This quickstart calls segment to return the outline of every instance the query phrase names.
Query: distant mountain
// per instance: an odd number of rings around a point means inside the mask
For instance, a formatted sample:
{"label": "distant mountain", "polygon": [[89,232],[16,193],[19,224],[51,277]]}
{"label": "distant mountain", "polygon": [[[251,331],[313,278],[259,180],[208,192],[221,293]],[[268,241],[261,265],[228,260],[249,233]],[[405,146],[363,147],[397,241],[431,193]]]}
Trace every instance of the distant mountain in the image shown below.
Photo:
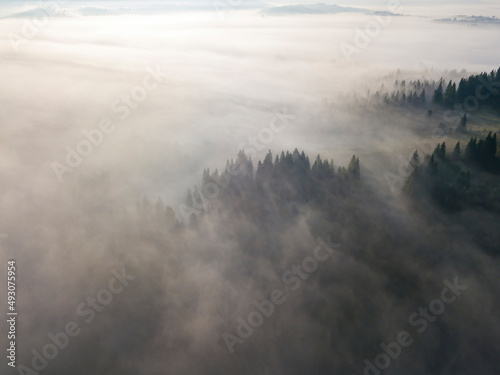
{"label": "distant mountain", "polygon": [[397,15],[388,11],[373,11],[363,8],[349,7],[320,3],[316,4],[302,4],[282,6],[272,7],[266,8],[261,11],[262,14],[267,15],[280,15],[303,14],[326,14],[349,13],[365,13],[381,15]]}
{"label": "distant mountain", "polygon": [[44,6],[34,7],[34,8],[10,14],[2,18],[8,19],[9,18],[26,18],[31,19],[37,17],[42,17],[46,16],[51,17],[72,17],[87,16],[110,15],[115,15],[128,14],[132,13],[132,9],[125,9],[121,8],[113,9],[101,7],[85,7],[77,8],[63,7],[61,6],[52,8]]}
{"label": "distant mountain", "polygon": [[34,8],[11,14],[7,16],[1,17],[6,19],[9,18],[30,18],[46,16],[53,17],[66,17],[75,16],[74,12],[68,9],[56,8],[52,8],[39,6]]}
{"label": "distant mountain", "polygon": [[219,1],[190,0],[188,1],[172,1],[160,2],[154,1],[134,2],[130,3],[119,1],[104,1],[100,2],[94,1],[83,2],[77,1],[72,1],[61,3],[55,3],[51,5],[42,3],[38,4],[28,4],[20,10],[19,7],[13,7],[10,11],[5,8],[0,19],[15,18],[29,18],[49,16],[52,17],[73,17],[110,15],[152,15],[182,11],[205,11],[221,13],[238,10],[251,9],[261,9],[265,7],[264,1],[258,0],[247,0],[240,2],[236,2],[223,0]]}
{"label": "distant mountain", "polygon": [[491,24],[500,25],[500,19],[495,17],[496,16],[491,17],[479,16],[470,16],[458,15],[458,16],[451,18],[438,19],[434,20],[435,22],[446,23],[458,23],[474,25],[485,24]]}

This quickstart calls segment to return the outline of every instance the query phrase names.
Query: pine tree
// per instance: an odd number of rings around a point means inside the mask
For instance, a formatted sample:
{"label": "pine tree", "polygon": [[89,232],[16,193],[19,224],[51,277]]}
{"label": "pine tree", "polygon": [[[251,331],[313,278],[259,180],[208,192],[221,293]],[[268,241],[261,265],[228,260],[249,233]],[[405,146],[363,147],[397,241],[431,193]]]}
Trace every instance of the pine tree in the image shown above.
{"label": "pine tree", "polygon": [[432,100],[432,102],[436,104],[441,105],[443,104],[443,91],[442,82],[440,82],[438,87],[435,91]]}
{"label": "pine tree", "polygon": [[445,160],[446,156],[446,146],[444,141],[441,146],[440,153],[442,161],[443,160]]}
{"label": "pine tree", "polygon": [[256,177],[260,178],[262,174],[262,163],[259,159],[257,166],[256,175]]}
{"label": "pine tree", "polygon": [[457,142],[456,146],[455,146],[453,151],[452,154],[452,159],[455,160],[460,160],[461,153],[460,148],[460,142]]}
{"label": "pine tree", "polygon": [[359,158],[358,158],[354,155],[353,155],[349,164],[348,169],[348,173],[358,179],[360,178],[360,165]]}
{"label": "pine tree", "polygon": [[269,169],[270,171],[273,167],[272,155],[271,150],[269,150],[265,157],[262,165],[264,169]]}
{"label": "pine tree", "polygon": [[485,140],[485,146],[484,144],[485,150],[485,156],[488,161],[489,162],[493,161],[496,155],[497,147],[496,136],[496,132],[493,136],[491,131],[489,133]]}
{"label": "pine tree", "polygon": [[[273,174],[274,168],[272,154],[270,150],[269,150],[265,157],[263,162],[261,163],[259,160],[257,168],[256,177],[259,181],[265,181],[270,179]],[[276,168],[280,167],[280,166],[276,166]],[[281,165],[281,161],[280,164]]]}
{"label": "pine tree", "polygon": [[450,81],[444,94],[443,103],[447,108],[451,108],[455,102],[456,96],[456,85]]}
{"label": "pine tree", "polygon": [[320,155],[318,154],[312,167],[311,172],[312,175],[319,178],[321,177],[320,174],[321,173],[322,161]]}
{"label": "pine tree", "polygon": [[435,161],[434,154],[433,154],[429,160],[428,165],[428,169],[431,174],[436,174],[437,170],[437,162]]}
{"label": "pine tree", "polygon": [[466,147],[465,152],[465,159],[469,161],[472,161],[476,159],[477,157],[477,139],[472,137]]}
{"label": "pine tree", "polygon": [[446,152],[446,147],[444,141],[443,144],[438,144],[435,149],[433,153],[433,155],[436,159],[443,160],[444,160]]}
{"label": "pine tree", "polygon": [[457,101],[462,102],[464,101],[467,96],[467,85],[466,80],[462,78],[459,83],[458,89],[457,92]]}
{"label": "pine tree", "polygon": [[423,89],[419,97],[419,103],[422,107],[423,106],[426,104],[426,100],[425,89]]}

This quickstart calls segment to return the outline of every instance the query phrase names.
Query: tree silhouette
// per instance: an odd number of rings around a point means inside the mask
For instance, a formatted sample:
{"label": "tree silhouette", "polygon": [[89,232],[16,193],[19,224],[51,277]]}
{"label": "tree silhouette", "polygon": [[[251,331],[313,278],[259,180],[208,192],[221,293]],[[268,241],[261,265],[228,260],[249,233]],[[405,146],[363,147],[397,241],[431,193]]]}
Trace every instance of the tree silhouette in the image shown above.
{"label": "tree silhouette", "polygon": [[443,103],[443,91],[442,82],[440,82],[438,87],[434,92],[434,94],[432,98],[432,103],[440,105],[444,104]]}

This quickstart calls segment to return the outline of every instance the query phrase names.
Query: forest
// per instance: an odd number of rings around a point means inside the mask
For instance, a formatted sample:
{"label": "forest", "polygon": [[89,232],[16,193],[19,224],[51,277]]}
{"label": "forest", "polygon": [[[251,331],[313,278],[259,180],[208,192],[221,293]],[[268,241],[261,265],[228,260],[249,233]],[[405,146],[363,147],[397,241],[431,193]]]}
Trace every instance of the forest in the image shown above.
{"label": "forest", "polygon": [[448,82],[443,78],[436,80],[396,80],[391,88],[387,89],[383,84],[373,95],[369,93],[368,98],[369,102],[397,105],[410,105],[414,107],[433,109],[431,108],[455,109],[457,105],[472,107],[475,111],[480,102],[482,107],[486,107],[496,111],[500,109],[500,98],[498,95],[500,88],[500,69],[464,77],[457,82],[450,80]]}
{"label": "forest", "polygon": [[[0,261],[16,263],[16,367],[2,363],[1,375],[178,375],[338,375],[499,375],[500,369],[500,151],[498,144],[500,125],[500,51],[496,25],[499,10],[491,5],[477,10],[475,2],[449,21],[461,6],[418,0],[421,6],[403,3],[395,15],[382,1],[351,10],[354,4],[307,4],[270,8],[260,2],[212,2],[140,1],[71,1],[39,9],[21,0],[2,4],[2,77],[0,143]],[[358,52],[347,62],[341,46],[354,42]],[[6,277],[0,295],[7,302]],[[0,330],[10,329],[5,318]]]}
{"label": "forest", "polygon": [[[216,374],[221,367],[243,373],[348,373],[439,374],[448,369],[455,374],[485,373],[494,374],[498,365],[500,327],[495,314],[486,314],[478,306],[486,304],[489,311],[500,311],[499,301],[488,296],[500,294],[497,267],[500,251],[500,161],[495,130],[483,136],[471,132],[468,115],[463,115],[454,132],[465,141],[439,143],[430,155],[414,152],[408,166],[412,171],[395,200],[389,202],[365,176],[363,161],[354,154],[346,167],[317,155],[311,157],[297,148],[292,151],[268,152],[262,160],[253,160],[241,151],[220,170],[205,168],[197,185],[187,191],[185,201],[175,209],[158,198],[154,204],[144,195],[136,204],[135,213],[113,209],[101,215],[112,215],[117,224],[116,233],[128,246],[147,249],[148,258],[162,253],[165,262],[155,262],[152,272],[159,283],[169,275],[162,293],[173,297],[165,306],[155,307],[155,294],[141,297],[141,302],[157,313],[157,321],[142,322],[143,344],[152,354],[161,351],[173,368],[183,368],[180,362],[184,352],[201,359],[188,370]],[[493,78],[483,74],[462,79],[456,92],[451,82],[442,95],[442,83],[398,83],[401,88],[413,87],[405,99],[407,103],[418,99],[424,112],[432,105],[447,108],[473,93],[473,86]],[[452,282],[462,286],[463,293],[443,312],[432,307],[431,299]],[[256,306],[263,306],[275,290],[282,292],[283,307],[275,304],[266,320],[250,326]],[[331,258],[310,268],[305,260],[318,243],[335,243]],[[165,319],[176,324],[167,324],[171,344],[162,342],[154,327]],[[380,360],[379,354],[396,350],[398,342],[400,352],[387,364]],[[291,290],[286,282],[289,268],[298,282],[296,290]],[[203,342],[196,341],[191,326],[204,327]],[[106,192],[106,176],[102,175],[91,184]],[[484,107],[498,108],[497,97],[492,97]],[[425,100],[428,89],[434,90],[430,104]],[[385,97],[404,99],[400,92]],[[194,312],[201,309],[205,312],[201,319]],[[406,338],[406,346],[398,341],[400,335]]]}
{"label": "forest", "polygon": [[[208,285],[206,293],[228,293],[227,302],[215,308],[222,319],[214,331],[220,335],[204,366],[229,366],[236,371],[246,371],[250,368],[265,372],[282,371],[297,373],[312,371],[316,373],[375,373],[388,367],[388,373],[439,374],[452,361],[453,374],[466,374],[479,368],[484,373],[493,373],[497,365],[495,338],[498,333],[494,317],[489,318],[475,308],[478,300],[498,291],[494,267],[500,254],[498,246],[500,228],[499,163],[496,133],[491,132],[483,139],[472,138],[462,148],[460,141],[448,152],[444,141],[431,155],[419,155],[416,150],[409,165],[413,170],[401,192],[401,201],[389,203],[363,177],[363,163],[354,154],[346,168],[316,156],[312,164],[307,155],[297,149],[273,155],[271,151],[254,168],[252,160],[241,151],[235,160],[229,160],[223,171],[205,169],[199,186],[188,191],[183,213],[190,218],[185,223],[180,216],[174,225],[174,210],[158,201],[154,211],[146,197],[137,207],[143,216],[139,224],[149,243],[159,246],[162,231],[174,230],[174,239],[196,243],[197,264],[216,264],[225,288],[216,292]],[[444,311],[434,308],[428,296],[431,289],[436,296],[451,279],[464,290],[456,300],[460,307],[451,305]],[[332,250],[333,257],[315,267],[308,266],[307,255],[315,245],[328,242],[338,245]],[[264,306],[276,291],[281,292],[283,307],[277,303],[266,311],[272,311],[254,325],[256,306]],[[483,360],[470,366],[456,356],[459,349]],[[479,274],[482,281],[480,296],[471,296],[469,286]],[[240,292],[249,296],[237,309],[231,308]],[[464,324],[476,327],[486,341],[477,341],[476,331],[463,331]],[[389,364],[382,362],[379,355],[386,352],[394,355]],[[297,282],[296,289],[288,287],[292,281],[290,267]],[[499,308],[498,301],[489,300],[491,310]],[[398,343],[398,337],[406,338],[406,346]],[[189,301],[183,301],[180,306],[188,309]],[[221,253],[228,256],[221,266]],[[279,358],[287,358],[285,368]],[[224,359],[224,352],[232,354]]]}

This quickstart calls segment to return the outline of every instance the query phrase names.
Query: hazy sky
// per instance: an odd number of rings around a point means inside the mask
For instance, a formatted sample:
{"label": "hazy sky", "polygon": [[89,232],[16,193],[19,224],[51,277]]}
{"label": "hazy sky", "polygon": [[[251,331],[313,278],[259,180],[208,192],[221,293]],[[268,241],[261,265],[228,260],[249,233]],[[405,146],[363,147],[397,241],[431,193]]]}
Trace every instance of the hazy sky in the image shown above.
{"label": "hazy sky", "polygon": [[[467,69],[472,72],[494,69],[500,60],[499,39],[490,37],[498,28],[440,24],[416,17],[394,18],[369,45],[347,61],[341,51],[342,43],[354,44],[356,30],[374,20],[368,15],[330,15],[322,17],[261,17],[253,11],[236,12],[229,8],[221,21],[215,12],[179,15],[53,18],[15,52],[8,36],[12,32],[22,35],[24,19],[7,19],[0,22],[1,51],[0,76],[8,89],[0,94],[4,103],[4,117],[11,120],[2,127],[3,135],[11,141],[6,165],[15,174],[37,175],[51,184],[58,183],[50,166],[52,162],[64,160],[67,146],[75,147],[82,137],[81,132],[95,127],[103,117],[117,115],[110,109],[112,101],[130,92],[146,75],[146,67],[160,65],[167,77],[93,153],[85,159],[75,173],[114,169],[126,174],[128,188],[150,191],[158,196],[158,186],[163,186],[162,195],[166,202],[196,182],[204,167],[222,167],[227,159],[237,154],[239,147],[269,124],[276,112],[286,107],[297,115],[297,119],[285,133],[278,135],[259,152],[272,148],[295,147],[299,141],[307,151],[324,150],[344,164],[348,160],[352,138],[340,139],[337,132],[323,133],[320,126],[315,128],[318,134],[310,133],[307,123],[321,118],[323,100],[334,103],[338,95],[348,89],[365,92],[379,76],[400,69],[408,69],[419,74],[434,68],[436,75],[446,69]],[[348,115],[323,119],[343,129],[350,120]],[[149,171],[138,179],[135,168]]]}
{"label": "hazy sky", "polygon": [[[258,10],[270,6],[278,6],[294,4],[312,4],[323,3],[354,7],[362,7],[377,10],[389,10],[391,1],[373,0],[344,0],[324,1],[282,0],[271,1],[261,0],[191,0],[187,1],[175,0],[130,1],[114,0],[98,1],[90,0],[59,0],[60,9],[73,10],[88,7],[94,7],[93,14],[97,14],[97,9],[107,9],[109,15],[111,11],[132,11],[148,14],[157,14],[162,11],[203,10],[211,10],[222,9],[234,11],[248,9]],[[398,13],[431,17],[453,16],[462,14],[469,15],[477,15],[500,16],[500,7],[497,1],[491,0],[409,0],[400,2],[401,7]],[[6,0],[0,7],[0,18],[21,12],[25,12],[39,6],[45,2],[21,1]],[[66,16],[71,13],[66,12]]]}

